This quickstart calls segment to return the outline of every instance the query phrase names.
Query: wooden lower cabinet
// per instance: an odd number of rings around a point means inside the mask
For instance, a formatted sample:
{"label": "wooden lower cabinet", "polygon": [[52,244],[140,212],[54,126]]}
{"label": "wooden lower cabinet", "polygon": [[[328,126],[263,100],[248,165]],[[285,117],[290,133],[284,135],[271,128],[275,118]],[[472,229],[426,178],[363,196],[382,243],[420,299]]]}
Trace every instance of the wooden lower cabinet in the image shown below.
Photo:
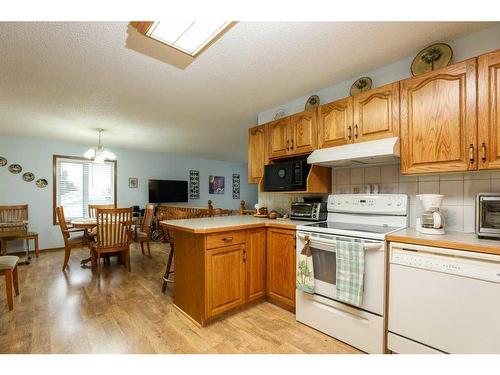
{"label": "wooden lower cabinet", "polygon": [[251,302],[267,298],[283,307],[293,309],[295,304],[295,230],[261,227],[206,234],[197,234],[174,229],[175,247],[175,264],[174,305],[196,324],[203,326],[216,316]]}
{"label": "wooden lower cabinet", "polygon": [[244,261],[245,245],[241,244],[239,245],[227,246],[206,251],[206,287],[207,294],[206,298],[207,310],[207,318],[211,317],[237,307],[243,304],[245,300],[245,265]]}
{"label": "wooden lower cabinet", "polygon": [[259,228],[246,231],[246,250],[244,256],[246,271],[246,276],[245,299],[249,302],[264,297],[266,292],[266,228]]}
{"label": "wooden lower cabinet", "polygon": [[295,306],[296,280],[295,274],[296,266],[296,254],[295,231],[291,230],[274,228],[268,228],[267,233],[267,297],[279,303],[287,306],[294,310]]}

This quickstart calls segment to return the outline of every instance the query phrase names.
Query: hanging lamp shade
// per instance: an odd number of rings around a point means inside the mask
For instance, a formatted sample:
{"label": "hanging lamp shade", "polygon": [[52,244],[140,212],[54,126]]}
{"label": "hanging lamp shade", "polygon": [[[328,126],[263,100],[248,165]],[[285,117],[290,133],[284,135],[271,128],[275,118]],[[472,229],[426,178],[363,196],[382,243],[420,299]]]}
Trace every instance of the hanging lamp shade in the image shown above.
{"label": "hanging lamp shade", "polygon": [[102,164],[107,160],[116,160],[116,155],[112,152],[104,148],[101,143],[101,133],[105,130],[101,129],[98,129],[99,137],[98,145],[90,149],[85,152],[84,157],[93,161],[93,162]]}

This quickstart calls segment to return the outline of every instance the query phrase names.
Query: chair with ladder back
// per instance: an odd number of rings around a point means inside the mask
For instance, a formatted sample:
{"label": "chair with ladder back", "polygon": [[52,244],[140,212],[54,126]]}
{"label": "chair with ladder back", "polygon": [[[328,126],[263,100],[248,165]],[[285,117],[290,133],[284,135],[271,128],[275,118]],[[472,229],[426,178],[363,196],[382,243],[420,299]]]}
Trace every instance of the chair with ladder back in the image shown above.
{"label": "chair with ladder back", "polygon": [[136,239],[140,244],[141,250],[143,255],[145,255],[144,248],[144,243],[146,243],[147,248],[149,256],[152,257],[150,249],[150,239],[155,208],[153,204],[146,204],[144,214],[143,222],[137,227],[138,231],[136,233]]}
{"label": "chair with ladder back", "polygon": [[94,268],[96,268],[98,278],[100,278],[101,269],[100,258],[104,255],[118,254],[121,261],[127,270],[131,272],[130,257],[130,246],[132,239],[132,228],[131,230],[133,212],[132,208],[113,208],[103,209],[97,208],[96,213],[97,228],[95,238],[91,243],[92,263]]}
{"label": "chair with ladder back", "polygon": [[64,246],[65,254],[62,270],[64,272],[68,264],[72,248],[79,248],[84,246],[87,242],[86,233],[86,229],[80,229],[76,228],[68,227],[66,221],[63,207],[56,207],[56,214],[63,238],[64,242]]}

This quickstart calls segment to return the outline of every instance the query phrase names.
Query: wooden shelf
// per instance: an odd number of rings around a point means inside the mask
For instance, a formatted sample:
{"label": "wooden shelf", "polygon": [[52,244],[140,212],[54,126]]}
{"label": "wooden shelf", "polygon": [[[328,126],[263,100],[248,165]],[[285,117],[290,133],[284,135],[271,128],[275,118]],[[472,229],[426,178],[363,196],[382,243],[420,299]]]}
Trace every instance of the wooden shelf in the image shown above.
{"label": "wooden shelf", "polygon": [[[317,165],[312,165],[309,172],[307,179],[307,190],[280,191],[273,191],[268,193],[295,194],[331,194],[332,188],[332,171],[330,167],[319,166]],[[264,189],[264,182],[262,177],[259,183],[259,192],[266,192]]]}

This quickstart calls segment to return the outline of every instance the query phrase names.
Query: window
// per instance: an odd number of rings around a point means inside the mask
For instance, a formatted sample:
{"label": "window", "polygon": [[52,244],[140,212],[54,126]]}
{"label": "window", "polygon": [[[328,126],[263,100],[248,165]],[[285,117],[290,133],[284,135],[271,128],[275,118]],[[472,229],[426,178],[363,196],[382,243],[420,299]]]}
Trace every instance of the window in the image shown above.
{"label": "window", "polygon": [[61,156],[54,155],[54,174],[53,178],[54,184],[54,224],[56,224],[55,209],[56,206],[62,206],[67,220],[78,218],[88,218],[88,204],[112,204],[116,205],[116,161],[106,161],[103,163],[95,163],[85,158]]}
{"label": "window", "polygon": [[144,35],[168,45],[194,57],[231,27],[235,23],[228,21],[209,21],[207,20],[201,21],[170,20],[161,22],[157,21],[130,22],[138,31]]}

